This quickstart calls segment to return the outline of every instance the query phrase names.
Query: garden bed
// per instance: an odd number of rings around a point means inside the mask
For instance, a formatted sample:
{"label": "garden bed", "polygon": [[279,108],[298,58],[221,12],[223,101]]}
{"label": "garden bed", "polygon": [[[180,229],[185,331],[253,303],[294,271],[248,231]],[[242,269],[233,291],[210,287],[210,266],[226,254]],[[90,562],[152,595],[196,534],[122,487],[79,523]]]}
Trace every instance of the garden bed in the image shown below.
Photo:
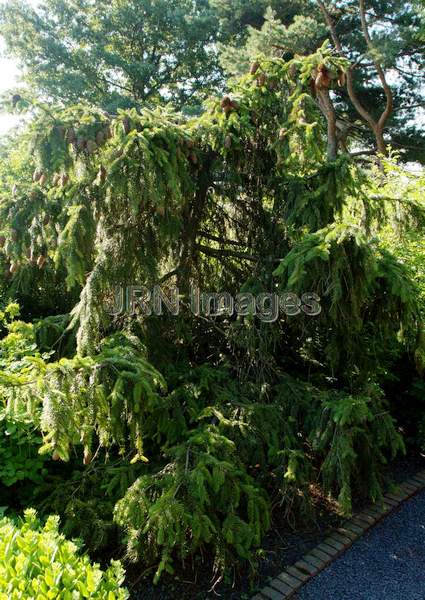
{"label": "garden bed", "polygon": [[[250,598],[255,592],[265,586],[269,579],[274,577],[288,566],[294,563],[325,539],[331,531],[345,520],[339,513],[335,504],[316,494],[316,519],[310,523],[297,523],[295,529],[290,527],[285,519],[279,519],[279,510],[275,511],[273,525],[264,539],[262,546],[262,555],[254,572],[249,576],[248,571],[234,576],[233,580],[223,581],[212,589],[211,579],[212,565],[195,562],[184,570],[179,570],[172,576],[163,576],[158,585],[152,585],[152,572],[146,572],[142,578],[133,570],[128,571],[130,578],[128,585],[132,600],[201,600],[220,597],[226,600],[242,600]],[[387,469],[389,490],[392,485],[399,483],[424,468],[425,460],[421,455],[411,454],[390,464]],[[355,512],[371,501],[357,502],[354,508]]]}

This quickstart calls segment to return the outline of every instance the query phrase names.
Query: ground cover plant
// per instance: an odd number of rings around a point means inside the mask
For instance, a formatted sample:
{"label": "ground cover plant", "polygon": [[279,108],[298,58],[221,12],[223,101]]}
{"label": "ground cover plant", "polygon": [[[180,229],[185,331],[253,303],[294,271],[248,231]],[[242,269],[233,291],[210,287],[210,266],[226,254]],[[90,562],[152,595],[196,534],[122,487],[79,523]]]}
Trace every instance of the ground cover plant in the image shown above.
{"label": "ground cover plant", "polygon": [[[234,26],[220,3],[210,2],[200,39],[191,40],[189,60],[167,74],[167,82],[153,81],[152,66],[168,62],[147,24],[148,43],[162,55],[151,52],[149,72],[135,71],[134,55],[118,35],[109,48],[92,48],[101,78],[80,68],[64,48],[43,45],[48,16],[29,19],[15,2],[22,24],[33,32],[34,51],[45,57],[44,69],[36,72],[24,37],[11,40],[10,6],[2,12],[3,34],[27,68],[27,86],[7,99],[8,107],[27,116],[16,140],[5,140],[1,148],[0,229],[0,426],[2,430],[0,478],[5,528],[11,532],[24,508],[33,507],[22,527],[53,534],[81,540],[93,560],[122,559],[131,571],[149,572],[155,583],[190,564],[209,563],[213,587],[230,573],[254,574],[264,538],[277,514],[294,527],[300,519],[314,519],[314,497],[318,490],[348,515],[359,498],[380,499],[384,483],[384,466],[408,449],[424,447],[424,226],[423,173],[406,168],[402,154],[386,144],[405,135],[392,112],[397,104],[385,73],[407,55],[406,25],[416,23],[418,36],[411,39],[412,61],[421,61],[420,12],[404,12],[397,3],[398,46],[384,51],[368,30],[368,20],[379,21],[383,6],[343,5],[342,30],[335,29],[336,14],[321,1],[316,6],[322,21],[304,47],[288,50],[270,36],[273,31],[299,41],[300,17],[284,25],[272,13],[220,51],[223,65],[239,47],[241,64],[226,84],[216,56],[200,49],[219,22],[222,42]],[[179,288],[179,314],[149,312],[139,300],[129,309],[111,313],[111,299],[117,287],[141,286],[150,289],[159,284],[168,298]],[[192,289],[243,297],[238,313],[198,314],[189,303]],[[360,47],[377,74],[362,115],[352,77]],[[125,597],[118,565],[103,574],[72,548],[71,556],[116,598]],[[113,5],[102,33],[89,9],[79,6],[85,36],[96,27],[100,37],[123,15],[121,6]],[[181,84],[194,60],[205,69],[205,95],[197,69],[192,91]],[[52,85],[54,59],[76,69],[74,84],[58,70],[56,97]],[[351,41],[346,23],[359,18],[363,37]],[[188,34],[180,15],[171,30],[176,37]],[[341,127],[344,119],[361,119],[348,128]],[[118,70],[109,82],[112,62]],[[414,143],[420,145],[419,126]]]}

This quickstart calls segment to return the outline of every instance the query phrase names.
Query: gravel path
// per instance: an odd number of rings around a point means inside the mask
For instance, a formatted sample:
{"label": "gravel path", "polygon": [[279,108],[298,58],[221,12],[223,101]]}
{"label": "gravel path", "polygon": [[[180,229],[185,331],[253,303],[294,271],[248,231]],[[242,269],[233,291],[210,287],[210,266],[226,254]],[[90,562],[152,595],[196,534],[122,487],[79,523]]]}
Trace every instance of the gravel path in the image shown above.
{"label": "gravel path", "polygon": [[295,597],[299,600],[425,600],[425,491],[420,493],[406,502],[392,514],[379,523],[354,544],[346,553],[308,583]]}

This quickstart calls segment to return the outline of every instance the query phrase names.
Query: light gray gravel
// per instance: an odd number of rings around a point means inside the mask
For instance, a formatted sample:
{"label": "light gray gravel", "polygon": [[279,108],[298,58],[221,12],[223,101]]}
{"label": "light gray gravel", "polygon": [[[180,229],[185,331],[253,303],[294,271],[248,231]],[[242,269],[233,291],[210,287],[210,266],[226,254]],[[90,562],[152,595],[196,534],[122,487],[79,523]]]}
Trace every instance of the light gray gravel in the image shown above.
{"label": "light gray gravel", "polygon": [[337,560],[303,587],[296,596],[297,600],[425,600],[425,491],[421,493],[406,502],[398,509],[370,530]]}

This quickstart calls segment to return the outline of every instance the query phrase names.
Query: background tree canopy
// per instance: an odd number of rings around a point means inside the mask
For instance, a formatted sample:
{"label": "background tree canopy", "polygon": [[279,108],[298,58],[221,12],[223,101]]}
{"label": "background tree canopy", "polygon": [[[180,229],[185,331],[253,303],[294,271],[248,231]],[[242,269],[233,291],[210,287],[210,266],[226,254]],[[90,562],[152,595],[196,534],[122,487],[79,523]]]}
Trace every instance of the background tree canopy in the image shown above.
{"label": "background tree canopy", "polygon": [[180,106],[195,105],[204,99],[220,80],[220,71],[214,46],[218,24],[217,17],[209,7],[207,0],[133,0],[126,2],[49,0],[35,9],[20,1],[5,4],[2,9],[2,32],[11,53],[20,59],[30,89],[48,99],[73,103],[85,100],[114,111],[118,106],[126,107],[146,102],[171,101]]}
{"label": "background tree canopy", "polygon": [[[169,101],[189,111],[199,110],[201,103],[211,92],[224,89],[225,74],[238,75],[246,71],[250,63],[258,56],[282,56],[287,59],[297,53],[307,55],[333,34],[319,2],[312,0],[288,2],[200,0],[105,2],[51,0],[34,9],[19,1],[5,3],[0,14],[1,30],[11,55],[19,59],[25,74],[25,80],[33,94],[56,101],[73,103],[86,100],[113,112],[118,107],[139,106],[147,102]],[[383,113],[386,101],[373,61],[377,59],[385,71],[394,93],[393,107],[387,125],[386,140],[395,150],[404,150],[406,159],[424,161],[424,95],[423,42],[420,6],[398,0],[369,2],[366,15],[373,45],[372,54],[363,35],[357,1],[346,1],[329,5],[329,14],[344,55],[356,66],[353,72],[353,88],[372,118]],[[353,106],[345,89],[338,92],[338,118],[355,145],[370,148],[375,142],[365,119]]]}

